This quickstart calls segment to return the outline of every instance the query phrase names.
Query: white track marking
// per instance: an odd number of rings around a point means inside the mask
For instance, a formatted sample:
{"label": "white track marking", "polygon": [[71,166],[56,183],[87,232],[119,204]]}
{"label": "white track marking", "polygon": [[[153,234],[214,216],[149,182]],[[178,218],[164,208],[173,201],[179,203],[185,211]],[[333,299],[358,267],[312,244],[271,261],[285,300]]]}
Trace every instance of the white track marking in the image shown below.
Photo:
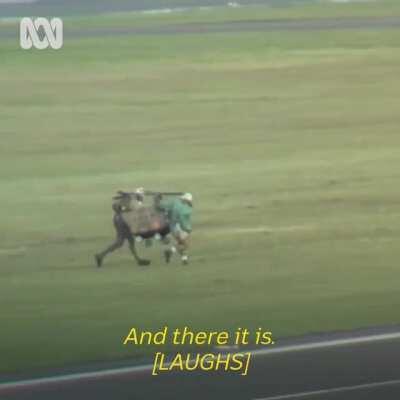
{"label": "white track marking", "polygon": [[296,393],[296,394],[281,395],[277,396],[269,397],[254,399],[255,400],[283,400],[298,399],[306,397],[328,394],[348,392],[366,389],[370,389],[388,386],[399,385],[400,383],[400,379],[396,380],[392,380],[388,381],[365,384],[356,385],[352,386],[339,387],[330,389],[313,391]]}
{"label": "white track marking", "polygon": [[[57,376],[34,379],[5,383],[0,383],[0,394],[14,390],[43,386],[60,383],[70,383],[85,380],[95,380],[103,378],[107,378],[129,374],[151,373],[153,367],[150,363],[149,365],[136,366],[79,373],[74,373]],[[317,349],[338,347],[357,344],[373,343],[400,339],[400,332],[395,332],[391,333],[386,333],[330,340],[324,340],[301,344],[286,345],[277,347],[269,347],[262,349],[250,351],[253,356],[265,356]]]}
{"label": "white track marking", "polygon": [[252,351],[252,355],[256,356],[278,354],[290,352],[294,352],[325,348],[337,347],[349,345],[358,344],[377,342],[393,340],[400,339],[400,332],[393,332],[395,333],[379,334],[339,339],[320,341],[313,342],[301,344],[287,345],[279,347],[270,347]]}
{"label": "white track marking", "polygon": [[144,365],[132,367],[128,367],[104,370],[79,373],[75,373],[57,376],[26,380],[7,383],[0,384],[0,393],[17,389],[30,388],[34,387],[52,385],[50,384],[77,382],[77,381],[106,378],[128,374],[152,373],[153,365],[149,364],[148,365]]}

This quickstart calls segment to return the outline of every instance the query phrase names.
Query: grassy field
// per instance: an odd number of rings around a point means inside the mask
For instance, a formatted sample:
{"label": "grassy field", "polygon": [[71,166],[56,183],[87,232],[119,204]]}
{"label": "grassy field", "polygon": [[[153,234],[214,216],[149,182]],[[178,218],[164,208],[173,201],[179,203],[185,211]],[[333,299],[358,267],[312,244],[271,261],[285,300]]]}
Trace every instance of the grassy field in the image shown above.
{"label": "grassy field", "polygon": [[68,20],[73,26],[97,26],[110,27],[120,26],[145,25],[145,26],[175,23],[214,23],[227,21],[260,20],[290,20],[324,18],[359,17],[391,17],[400,15],[400,3],[396,0],[382,0],[341,3],[328,0],[314,1],[307,1],[284,6],[274,6],[253,5],[241,8],[227,7],[195,8],[183,12],[161,13],[145,13],[137,12],[115,13],[93,16],[74,17]]}
{"label": "grassy field", "polygon": [[[395,30],[292,32],[102,38],[69,40],[60,52],[21,51],[12,40],[0,42],[0,133],[2,140],[0,163],[1,200],[0,217],[3,232],[0,238],[0,372],[25,371],[100,360],[147,356],[149,349],[124,348],[121,344],[130,327],[157,328],[162,326],[224,329],[265,327],[272,330],[276,339],[286,336],[399,322],[399,258],[400,214],[398,204],[399,93],[400,31]],[[160,247],[139,250],[154,261],[149,269],[136,267],[127,249],[111,256],[102,270],[95,269],[92,256],[112,240],[110,198],[116,190],[140,185],[150,189],[189,190],[195,194],[195,216],[191,266],[184,268],[178,263],[167,267],[162,263]]]}

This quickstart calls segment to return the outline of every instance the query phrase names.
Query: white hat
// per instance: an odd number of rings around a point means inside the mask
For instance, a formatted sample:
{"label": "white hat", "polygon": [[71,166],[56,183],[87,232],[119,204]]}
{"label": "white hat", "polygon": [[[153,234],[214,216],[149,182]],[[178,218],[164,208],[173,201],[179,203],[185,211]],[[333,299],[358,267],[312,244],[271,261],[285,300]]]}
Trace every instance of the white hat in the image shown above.
{"label": "white hat", "polygon": [[193,195],[190,193],[186,193],[181,196],[181,199],[190,203],[194,202],[193,201]]}
{"label": "white hat", "polygon": [[135,192],[137,194],[144,195],[144,188],[142,187],[140,187],[136,189]]}

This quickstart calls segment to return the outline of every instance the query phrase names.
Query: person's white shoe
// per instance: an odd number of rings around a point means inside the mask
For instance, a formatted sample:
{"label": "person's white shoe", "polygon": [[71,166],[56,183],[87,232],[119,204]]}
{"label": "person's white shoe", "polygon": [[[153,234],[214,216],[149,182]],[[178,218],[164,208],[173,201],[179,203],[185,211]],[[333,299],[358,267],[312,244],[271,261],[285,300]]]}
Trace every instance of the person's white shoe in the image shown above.
{"label": "person's white shoe", "polygon": [[188,256],[184,255],[186,256],[182,256],[181,260],[182,260],[183,265],[188,265],[189,261]]}

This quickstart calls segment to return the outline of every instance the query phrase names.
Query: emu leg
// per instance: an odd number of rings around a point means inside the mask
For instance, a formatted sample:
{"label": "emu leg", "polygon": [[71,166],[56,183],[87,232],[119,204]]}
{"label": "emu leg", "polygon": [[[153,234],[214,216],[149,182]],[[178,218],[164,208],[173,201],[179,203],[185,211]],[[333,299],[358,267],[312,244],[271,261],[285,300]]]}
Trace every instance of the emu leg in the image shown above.
{"label": "emu leg", "polygon": [[107,255],[122,247],[124,243],[126,236],[122,222],[120,216],[117,214],[115,214],[113,220],[114,227],[116,232],[116,237],[114,242],[103,251],[95,255],[96,263],[98,267],[101,267],[104,259]]}
{"label": "emu leg", "polygon": [[124,238],[120,237],[117,237],[115,241],[108,247],[103,251],[95,255],[96,262],[98,267],[101,267],[105,257],[109,254],[122,247],[124,243]]}
{"label": "emu leg", "polygon": [[151,261],[149,260],[140,258],[136,250],[134,237],[131,235],[130,234],[127,238],[129,243],[129,247],[133,256],[138,264],[138,265],[143,266],[145,266],[150,265]]}

